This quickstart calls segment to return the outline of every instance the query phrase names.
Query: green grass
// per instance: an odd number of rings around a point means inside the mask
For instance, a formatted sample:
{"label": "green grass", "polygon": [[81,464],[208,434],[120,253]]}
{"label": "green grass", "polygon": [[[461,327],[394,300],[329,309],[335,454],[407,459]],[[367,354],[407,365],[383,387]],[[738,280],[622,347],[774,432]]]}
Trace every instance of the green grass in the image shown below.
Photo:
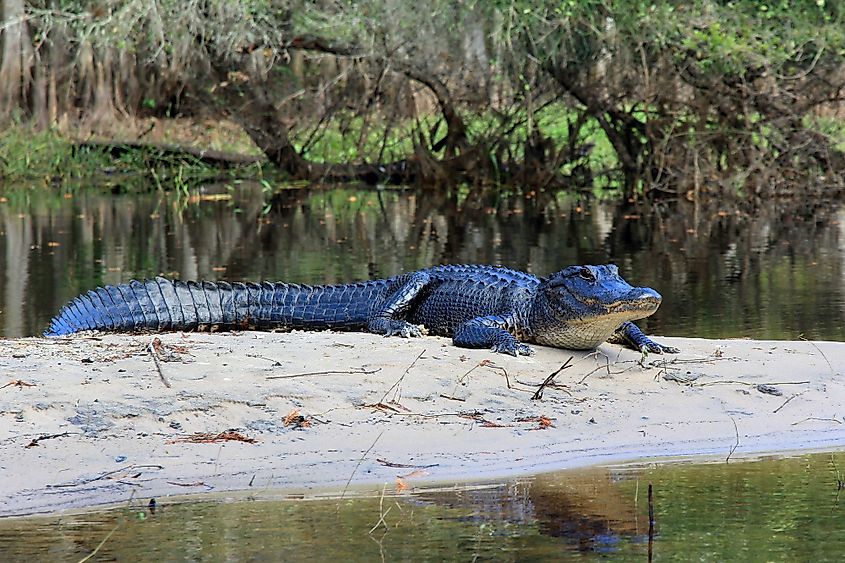
{"label": "green grass", "polygon": [[[432,116],[426,116],[416,120],[407,120],[397,125],[388,126],[385,122],[376,120],[367,122],[362,118],[349,115],[338,114],[337,119],[322,125],[315,135],[312,131],[297,131],[293,143],[300,152],[308,143],[308,150],[304,153],[305,157],[317,162],[343,163],[348,162],[388,162],[408,157],[413,154],[416,131],[420,128],[428,135],[435,127],[437,120]],[[534,114],[534,126],[545,137],[550,138],[559,149],[569,142],[569,124],[578,117],[575,111],[561,104],[553,104]],[[596,120],[591,119],[583,127],[576,145],[591,143],[595,145],[590,156],[590,165],[597,171],[616,167],[618,162],[613,147]],[[466,127],[469,144],[490,144],[494,141],[499,141],[503,127],[502,118],[492,111],[480,114],[464,112],[462,116]],[[508,117],[516,126],[510,128],[507,138],[502,139],[509,144],[510,154],[514,159],[522,159],[528,134],[527,115],[523,110]],[[442,123],[434,136],[435,142],[445,134],[445,127]],[[433,154],[439,157],[444,156],[441,151]]]}
{"label": "green grass", "polygon": [[6,186],[75,186],[88,185],[123,191],[178,190],[184,191],[197,184],[214,178],[239,176],[264,177],[267,165],[254,165],[228,170],[223,170],[210,166],[191,156],[176,156],[164,153],[152,147],[129,150],[115,159],[102,148],[80,147],[71,139],[54,130],[39,131],[24,125],[17,125],[0,132],[0,182]]}
{"label": "green grass", "polygon": [[0,133],[0,178],[5,182],[22,182],[47,184],[65,178],[78,178],[89,177],[109,165],[111,160],[104,154],[89,153],[81,155],[76,155],[73,144],[52,131],[37,131],[25,126],[13,126]]}
{"label": "green grass", "polygon": [[[5,184],[45,185],[86,184],[126,191],[172,190],[183,191],[205,180],[222,176],[273,177],[273,172],[268,165],[255,165],[230,172],[208,166],[193,158],[164,154],[154,148],[131,150],[115,158],[98,148],[79,148],[74,140],[56,130],[37,131],[20,124],[0,132],[0,180]],[[305,158],[318,162],[389,162],[412,156],[417,132],[421,128],[428,135],[435,128],[436,118],[432,116],[390,124],[377,119],[367,122],[361,117],[339,114],[337,118],[321,126],[315,135],[310,131],[299,131],[294,137],[294,144],[300,151],[308,143]],[[469,143],[492,146],[502,142],[508,143],[510,156],[518,161],[523,158],[528,129],[526,113],[509,116],[512,126],[507,137],[501,140],[504,119],[491,111],[480,114],[466,113],[462,116],[466,124]],[[567,146],[570,122],[576,118],[575,111],[556,103],[534,114],[533,126],[559,148]],[[595,145],[588,164],[595,170],[613,168],[616,164],[615,155],[606,135],[593,120],[585,125],[576,144],[591,143]],[[446,133],[442,124],[434,136],[436,141]],[[434,156],[443,157],[442,150]]]}

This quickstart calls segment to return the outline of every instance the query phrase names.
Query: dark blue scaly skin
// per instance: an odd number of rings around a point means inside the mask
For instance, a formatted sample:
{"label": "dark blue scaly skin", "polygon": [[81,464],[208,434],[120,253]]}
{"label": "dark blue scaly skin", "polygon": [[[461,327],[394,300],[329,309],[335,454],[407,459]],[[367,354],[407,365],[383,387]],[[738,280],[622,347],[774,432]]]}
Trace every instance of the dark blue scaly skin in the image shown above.
{"label": "dark blue scaly skin", "polygon": [[619,276],[616,266],[572,266],[541,280],[533,275],[500,267],[451,265],[439,266],[390,278],[342,285],[311,286],[281,283],[182,282],[159,278],[97,288],[70,301],[52,321],[44,336],[59,336],[86,330],[112,331],[233,329],[244,328],[268,329],[283,328],[367,330],[374,333],[407,337],[422,336],[423,328],[434,335],[451,336],[458,347],[487,348],[513,355],[532,354],[531,343],[574,349],[592,349],[609,339],[648,353],[678,352],[649,339],[631,321],[651,315],[658,309],[662,297],[650,288],[634,288]]}

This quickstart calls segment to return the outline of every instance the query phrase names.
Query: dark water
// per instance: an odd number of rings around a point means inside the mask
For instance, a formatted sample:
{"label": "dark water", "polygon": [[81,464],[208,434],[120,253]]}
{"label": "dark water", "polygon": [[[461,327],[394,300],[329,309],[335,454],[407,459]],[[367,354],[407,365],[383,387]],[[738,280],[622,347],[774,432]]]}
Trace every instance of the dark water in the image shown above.
{"label": "dark water", "polygon": [[260,186],[239,185],[234,191],[218,185],[190,197],[173,194],[113,195],[84,190],[65,193],[0,188],[0,335],[10,337],[40,334],[53,314],[70,298],[97,285],[162,274],[186,279],[275,280],[308,283],[336,283],[390,275],[442,263],[497,263],[543,275],[572,264],[615,262],[631,283],[652,287],[664,294],[664,304],[656,315],[642,322],[648,332],[680,336],[845,340],[845,208],[827,205],[815,207],[799,202],[777,202],[748,211],[720,202],[699,209],[686,202],[654,208],[601,203],[574,196],[561,196],[545,201],[498,195],[448,198],[425,193],[357,189],[287,190],[266,196]]}
{"label": "dark water", "polygon": [[[275,500],[171,504],[160,498],[154,514],[147,507],[147,499],[135,501],[133,506],[78,515],[0,520],[0,558],[4,561],[79,561],[106,540],[93,559],[99,561],[278,561],[301,560],[330,561],[542,561],[575,560],[647,561],[650,548],[655,561],[841,561],[845,548],[845,513],[840,468],[845,468],[844,454],[826,454],[760,462],[701,465],[672,465],[646,469],[598,469],[550,474],[478,488],[450,487],[398,494],[388,488],[386,496],[358,497],[352,500]],[[648,483],[653,485],[654,528],[649,546]]]}

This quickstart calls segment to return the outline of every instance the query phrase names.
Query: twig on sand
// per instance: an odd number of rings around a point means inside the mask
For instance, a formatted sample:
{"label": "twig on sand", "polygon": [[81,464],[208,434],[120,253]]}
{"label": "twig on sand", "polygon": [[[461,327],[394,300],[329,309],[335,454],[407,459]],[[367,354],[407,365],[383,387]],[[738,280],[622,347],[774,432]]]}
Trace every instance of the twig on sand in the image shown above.
{"label": "twig on sand", "polygon": [[825,421],[834,422],[838,424],[842,424],[842,421],[838,419],[833,417],[829,418],[817,417],[808,417],[806,418],[792,423],[791,426],[795,426],[802,423],[810,421]]}
{"label": "twig on sand", "polygon": [[63,433],[48,435],[42,435],[31,440],[31,442],[24,447],[27,448],[35,447],[39,445],[40,441],[70,436],[72,434],[69,432],[63,432]]}
{"label": "twig on sand", "polygon": [[156,368],[161,379],[166,388],[172,388],[170,383],[163,373],[160,361],[158,357],[158,352],[162,346],[162,342],[158,337],[154,337],[151,341],[148,347],[148,350],[154,361]]}
{"label": "twig on sand", "polygon": [[795,394],[786,399],[778,408],[773,411],[773,414],[778,412],[783,408],[792,400],[806,392],[806,390]]}
{"label": "twig on sand", "polygon": [[605,365],[598,367],[584,375],[578,383],[583,384],[589,376],[598,371],[602,369],[606,369],[609,376],[610,375],[609,358],[608,356],[597,349],[583,358],[593,357],[597,358],[599,354],[604,357],[605,361]]}
{"label": "twig on sand", "polygon": [[[507,387],[508,389],[517,389],[511,385],[508,372],[504,367],[495,364],[489,360],[485,360],[485,365],[483,366],[491,369],[500,371],[505,378]],[[518,389],[516,390],[523,391],[529,391],[527,390]]]}
{"label": "twig on sand", "polygon": [[443,393],[439,394],[440,399],[441,398],[452,400],[460,402],[465,402],[466,400],[465,398],[455,397],[457,396],[442,394]]}
{"label": "twig on sand", "polygon": [[771,387],[781,385],[797,385],[810,384],[812,381],[791,381],[777,382],[755,383],[746,381],[732,380],[713,380],[715,381],[696,382],[691,384],[691,386],[705,386],[721,384],[737,384],[757,387],[761,385]]}
{"label": "twig on sand", "polygon": [[[59,488],[83,485],[96,481],[106,479],[116,474],[132,470],[145,469],[152,469],[163,470],[165,466],[154,464],[148,464],[146,465],[132,465],[118,469],[105,472],[94,477],[78,479],[69,483],[57,484],[48,484],[46,488]],[[136,476],[141,474],[143,472],[139,472]]]}
{"label": "twig on sand", "polygon": [[368,449],[362,455],[357,462],[346,483],[338,500],[338,503],[336,507],[336,512],[339,512],[341,505],[352,479],[363,461],[370,452],[375,446],[383,434],[384,432],[383,430],[375,439]]}
{"label": "twig on sand", "polygon": [[398,404],[401,397],[401,383],[410,370],[423,355],[427,350],[424,348],[405,370],[398,380],[388,389],[382,398],[378,403],[384,403],[390,392],[395,390],[393,399],[389,402]]}
{"label": "twig on sand", "polygon": [[380,410],[384,412],[388,412],[400,414],[407,414],[412,412],[408,409],[398,403],[393,403],[394,407],[390,404],[379,402],[380,403],[365,404],[361,406],[364,408],[374,408]]}
{"label": "twig on sand", "polygon": [[367,375],[379,372],[382,368],[378,368],[371,370],[367,370],[362,366],[360,367],[347,370],[333,370],[310,372],[299,373],[283,375],[273,375],[265,377],[267,380],[295,378],[322,375]]}
{"label": "twig on sand", "polygon": [[731,447],[728,455],[726,458],[726,463],[728,463],[732,455],[740,445],[740,439],[738,431],[738,427],[735,418],[731,417],[735,430],[736,440],[735,444]]}
{"label": "twig on sand", "polygon": [[24,387],[34,387],[38,385],[30,383],[20,379],[15,379],[0,387],[1,389],[12,386],[17,387],[21,389]]}
{"label": "twig on sand", "polygon": [[457,378],[454,389],[451,395],[440,394],[440,397],[463,402],[467,399],[457,397],[458,386],[463,384],[464,380],[475,370],[480,367],[487,367],[499,370],[504,374],[508,389],[511,389],[509,378],[507,371],[503,368],[494,364],[490,359],[483,359],[459,377]]}
{"label": "twig on sand", "polygon": [[808,340],[802,336],[800,339],[804,340],[810,344],[816,349],[826,362],[828,365],[832,375],[835,375],[836,373],[831,363],[827,357],[817,345],[812,341]]}
{"label": "twig on sand", "polygon": [[280,367],[283,365],[280,361],[258,354],[245,354],[245,356],[264,360],[272,363],[274,367]]}
{"label": "twig on sand", "polygon": [[385,466],[393,468],[406,468],[421,469],[425,469],[438,466],[439,464],[416,465],[412,464],[407,464],[397,463],[391,462],[383,458],[377,458],[377,462]]}
{"label": "twig on sand", "polygon": [[475,370],[478,368],[493,363],[489,360],[483,359],[467,371],[461,376],[457,378],[453,392],[451,395],[440,394],[440,397],[452,400],[461,401],[465,401],[465,399],[457,397],[458,386],[462,384],[465,379]]}
{"label": "twig on sand", "polygon": [[571,355],[566,362],[559,368],[548,376],[544,381],[538,388],[536,392],[532,395],[531,400],[541,400],[543,396],[543,391],[545,387],[552,383],[553,379],[562,371],[567,368],[571,366],[571,362],[575,358]]}
{"label": "twig on sand", "polygon": [[217,433],[197,432],[190,435],[181,437],[168,441],[169,444],[182,443],[216,443],[230,441],[238,441],[252,444],[257,443],[256,439],[244,435],[239,432],[231,430]]}

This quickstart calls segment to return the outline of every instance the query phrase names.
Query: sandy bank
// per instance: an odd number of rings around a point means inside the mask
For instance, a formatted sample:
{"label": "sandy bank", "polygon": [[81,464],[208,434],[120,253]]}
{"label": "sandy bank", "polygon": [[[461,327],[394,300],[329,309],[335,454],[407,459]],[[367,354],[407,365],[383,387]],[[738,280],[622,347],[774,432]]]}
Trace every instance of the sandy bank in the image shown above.
{"label": "sandy bank", "polygon": [[[149,348],[154,336],[78,336],[66,339],[0,340],[0,427],[0,515],[24,514],[177,494],[207,491],[328,488],[340,491],[347,485],[387,483],[401,487],[431,481],[482,479],[657,456],[716,455],[725,457],[797,449],[833,449],[845,446],[845,384],[841,372],[845,359],[844,343],[663,338],[659,340],[683,349],[678,356],[642,356],[606,343],[593,355],[539,347],[536,356],[515,358],[453,347],[448,340],[430,337],[410,340],[349,333],[243,333],[235,334],[163,334],[154,360]],[[198,432],[214,436],[231,429],[255,443],[233,440],[192,442]],[[573,355],[572,361],[536,399],[531,399],[538,386]]]}

